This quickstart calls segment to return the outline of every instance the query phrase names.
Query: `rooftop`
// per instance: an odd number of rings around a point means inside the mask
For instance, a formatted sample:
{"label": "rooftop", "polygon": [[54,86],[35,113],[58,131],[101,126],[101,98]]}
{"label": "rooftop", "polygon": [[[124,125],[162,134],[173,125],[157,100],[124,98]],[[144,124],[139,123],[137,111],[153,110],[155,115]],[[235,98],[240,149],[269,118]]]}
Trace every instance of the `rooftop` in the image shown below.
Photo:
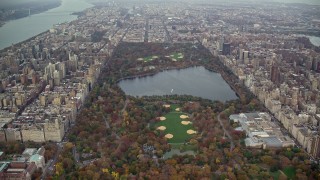
{"label": "rooftop", "polygon": [[35,148],[26,148],[22,154],[23,155],[27,155],[31,156],[36,153],[37,149]]}

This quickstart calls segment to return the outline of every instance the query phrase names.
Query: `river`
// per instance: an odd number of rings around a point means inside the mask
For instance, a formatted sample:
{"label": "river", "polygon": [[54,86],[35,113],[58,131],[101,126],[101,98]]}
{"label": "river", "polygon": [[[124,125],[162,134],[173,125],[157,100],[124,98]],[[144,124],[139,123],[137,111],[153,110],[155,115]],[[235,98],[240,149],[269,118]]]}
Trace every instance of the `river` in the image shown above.
{"label": "river", "polygon": [[92,7],[93,5],[88,3],[84,0],[63,0],[60,6],[56,8],[51,9],[42,13],[32,15],[28,17],[10,21],[8,22],[0,28],[0,49],[3,49],[14,44],[18,43],[27,39],[43,32],[51,28],[55,24],[66,22],[69,22],[76,19],[78,15],[71,15],[72,13],[77,12],[83,11],[84,9]]}
{"label": "river", "polygon": [[119,85],[124,92],[129,95],[141,97],[141,96],[164,95],[170,95],[174,94],[183,95],[190,95],[207,99],[214,100],[218,100],[224,102],[230,100],[238,99],[235,93],[221,76],[220,74],[209,71],[203,67],[192,67],[187,69],[175,70],[170,70],[158,73],[153,76],[148,76],[140,78],[128,79],[120,81]]}

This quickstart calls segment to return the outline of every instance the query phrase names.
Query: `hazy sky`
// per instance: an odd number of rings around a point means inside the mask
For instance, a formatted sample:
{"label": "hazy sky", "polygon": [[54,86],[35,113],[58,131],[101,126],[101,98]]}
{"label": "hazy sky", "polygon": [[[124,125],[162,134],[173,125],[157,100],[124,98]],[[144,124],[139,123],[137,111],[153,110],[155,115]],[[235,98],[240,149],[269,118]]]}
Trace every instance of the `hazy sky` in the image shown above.
{"label": "hazy sky", "polygon": [[[262,2],[272,2],[289,3],[300,3],[316,5],[320,5],[320,0],[201,0],[199,1],[214,2],[212,3],[217,2],[231,3],[236,2],[251,2],[255,3]],[[179,0],[182,1],[184,0]]]}
{"label": "hazy sky", "polygon": [[[259,1],[268,2],[274,2],[289,3],[300,3],[311,4],[315,4],[320,5],[320,0],[261,0]],[[252,0],[251,1],[255,2],[258,0]]]}
{"label": "hazy sky", "polygon": [[[211,3],[218,2],[232,3],[235,2],[256,2],[254,3],[261,2],[272,2],[291,3],[303,3],[316,5],[320,5],[320,0],[198,0],[201,2],[205,2],[203,1],[209,2],[213,2]],[[3,8],[5,8],[9,6],[14,6],[28,3],[33,2],[41,2],[58,1],[62,1],[60,0],[0,0],[0,9]],[[96,1],[102,1],[104,2],[108,0],[106,0],[85,0],[89,2]],[[197,2],[197,0],[176,0],[178,1],[182,1],[191,2],[189,1]],[[148,0],[151,1],[158,1],[156,2],[166,1],[164,0]],[[168,1],[176,1],[174,0],[166,0]],[[114,0],[115,2],[118,0]],[[113,1],[111,0],[109,0],[109,1]],[[138,1],[136,0],[135,0],[136,2]],[[128,1],[130,0],[126,0]]]}

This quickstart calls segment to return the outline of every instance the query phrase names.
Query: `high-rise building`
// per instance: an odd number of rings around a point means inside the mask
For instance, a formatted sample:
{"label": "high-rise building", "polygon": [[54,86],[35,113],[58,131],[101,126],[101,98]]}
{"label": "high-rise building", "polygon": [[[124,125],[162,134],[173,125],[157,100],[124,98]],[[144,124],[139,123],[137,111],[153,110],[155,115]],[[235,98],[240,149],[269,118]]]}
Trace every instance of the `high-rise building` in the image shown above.
{"label": "high-rise building", "polygon": [[69,54],[69,60],[67,61],[68,69],[69,71],[76,72],[78,68],[78,56],[74,54],[74,55]]}
{"label": "high-rise building", "polygon": [[24,74],[23,73],[20,77],[20,80],[22,85],[26,85],[28,81],[28,76]]}
{"label": "high-rise building", "polygon": [[249,54],[250,56],[249,51],[243,51],[243,59],[245,60],[249,59]]}
{"label": "high-rise building", "polygon": [[312,59],[312,70],[316,70],[315,71],[319,70],[320,64],[319,58],[317,57],[316,57]]}
{"label": "high-rise building", "polygon": [[46,74],[50,77],[48,78],[53,78],[53,74],[56,69],[55,70],[55,65],[51,63],[49,63],[47,67],[46,65],[45,71],[45,75]]}
{"label": "high-rise building", "polygon": [[[1,94],[4,90],[4,88],[1,81],[0,82],[0,92]],[[1,101],[1,98],[0,100]],[[0,103],[1,104],[1,102]],[[0,106],[1,106],[1,105],[0,105]]]}
{"label": "high-rise building", "polygon": [[4,129],[0,128],[0,142],[6,142],[6,137]]}
{"label": "high-rise building", "polygon": [[66,69],[65,62],[61,62],[57,63],[58,68],[57,69],[59,70],[60,74],[60,76],[62,79],[65,78],[66,74]]}
{"label": "high-rise building", "polygon": [[58,117],[53,118],[50,120],[46,119],[45,122],[44,126],[45,140],[48,141],[52,141],[59,142],[61,141],[63,137],[65,132],[64,127],[64,122],[63,124],[62,120],[60,116]]}
{"label": "high-rise building", "polygon": [[279,67],[275,64],[273,66],[272,64],[271,71],[271,80],[272,82],[277,84],[280,83],[280,71]]}
{"label": "high-rise building", "polygon": [[231,47],[230,43],[223,43],[222,54],[225,55],[230,55],[231,51],[230,48],[231,50],[230,45]]}
{"label": "high-rise building", "polygon": [[32,76],[32,84],[37,84],[39,81],[39,75],[37,73],[33,73]]}
{"label": "high-rise building", "polygon": [[312,138],[311,150],[310,154],[315,158],[319,158],[320,156],[320,136],[318,135],[317,135],[313,137]]}
{"label": "high-rise building", "polygon": [[54,73],[54,84],[55,86],[59,86],[60,84],[60,80],[61,80],[59,71],[55,70]]}
{"label": "high-rise building", "polygon": [[21,134],[20,129],[12,128],[7,128],[6,130],[5,128],[6,138],[7,142],[11,142],[19,140],[21,141]]}
{"label": "high-rise building", "polygon": [[318,89],[317,86],[318,88],[318,82],[316,78],[313,78],[311,81],[311,89],[315,91],[319,90]]}
{"label": "high-rise building", "polygon": [[245,50],[241,49],[239,51],[239,60],[242,61],[243,61],[244,57],[243,56],[243,51]]}
{"label": "high-rise building", "polygon": [[219,50],[222,51],[223,50],[224,38],[223,36],[222,36],[219,42]]}
{"label": "high-rise building", "polygon": [[297,110],[298,106],[298,102],[299,98],[298,100],[299,96],[299,88],[295,87],[292,88],[292,93],[291,97],[292,95],[291,105],[294,110]]}
{"label": "high-rise building", "polygon": [[42,126],[37,124],[33,124],[31,125],[26,125],[22,126],[21,131],[21,133],[23,141],[28,141],[41,142],[45,142],[45,140],[44,131]]}
{"label": "high-rise building", "polygon": [[313,58],[311,55],[305,62],[305,67],[307,70],[311,70],[313,67],[312,68],[313,64]]}
{"label": "high-rise building", "polygon": [[40,94],[39,97],[41,106],[46,106],[47,104],[47,96],[44,94]]}

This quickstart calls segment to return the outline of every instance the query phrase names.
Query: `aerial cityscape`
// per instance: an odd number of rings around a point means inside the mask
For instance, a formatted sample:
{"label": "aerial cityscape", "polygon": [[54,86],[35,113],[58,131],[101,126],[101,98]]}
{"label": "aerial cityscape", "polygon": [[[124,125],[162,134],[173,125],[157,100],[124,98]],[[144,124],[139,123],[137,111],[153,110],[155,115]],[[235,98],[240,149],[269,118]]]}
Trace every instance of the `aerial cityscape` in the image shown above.
{"label": "aerial cityscape", "polygon": [[196,179],[320,179],[320,3],[312,0],[302,3],[292,0],[195,1],[116,0],[112,1],[86,0],[55,0],[18,2],[4,0],[0,17],[0,179]]}

